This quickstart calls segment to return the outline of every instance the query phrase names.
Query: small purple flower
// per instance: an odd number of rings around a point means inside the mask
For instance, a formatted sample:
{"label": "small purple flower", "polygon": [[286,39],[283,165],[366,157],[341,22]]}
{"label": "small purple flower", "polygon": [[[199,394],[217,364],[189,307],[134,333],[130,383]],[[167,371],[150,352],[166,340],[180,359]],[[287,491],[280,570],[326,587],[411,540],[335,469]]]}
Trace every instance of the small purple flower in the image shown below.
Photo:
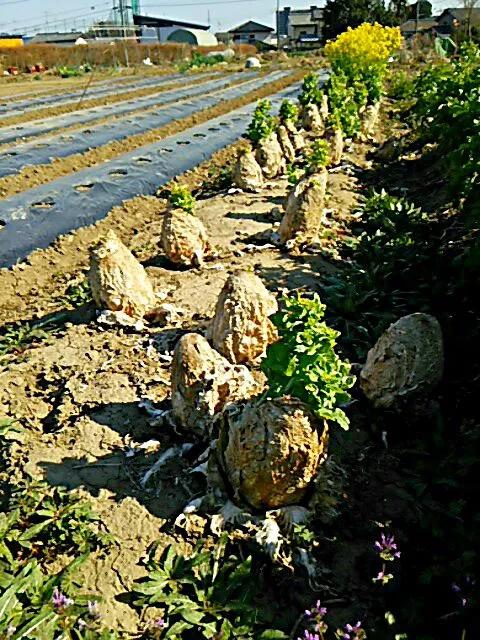
{"label": "small purple flower", "polygon": [[326,633],[328,629],[328,625],[322,620],[318,620],[320,621],[316,624],[315,625],[314,630],[319,633],[323,633],[322,634]]}
{"label": "small purple flower", "polygon": [[326,607],[321,607],[321,601],[317,600],[314,607],[310,610],[305,610],[305,615],[308,617],[314,617],[318,616],[322,617],[326,615],[327,611]]}
{"label": "small purple flower", "polygon": [[372,579],[373,582],[382,582],[383,585],[387,584],[392,578],[393,580],[393,574],[386,574],[384,570],[383,570],[378,573],[377,577]]}
{"label": "small purple flower", "polygon": [[158,618],[154,621],[153,622],[153,626],[157,629],[161,629],[165,628],[166,625],[164,620],[162,619],[164,618]]}
{"label": "small purple flower", "polygon": [[88,625],[85,620],[81,619],[79,619],[78,622],[78,626],[81,631],[86,630],[84,629],[88,628]]}
{"label": "small purple flower", "polygon": [[65,609],[74,604],[74,600],[70,599],[59,591],[58,588],[55,588],[51,601],[55,609],[60,613]]}
{"label": "small purple flower", "polygon": [[6,634],[7,638],[10,638],[14,633],[16,631],[16,627],[12,625],[9,625],[7,628]]}
{"label": "small purple flower", "polygon": [[381,559],[392,561],[396,558],[400,557],[401,553],[398,549],[397,545],[394,540],[394,536],[386,536],[382,531],[381,536],[381,542],[377,541],[375,543],[375,547],[379,550]]}
{"label": "small purple flower", "polygon": [[360,620],[355,625],[347,624],[345,625],[343,635],[341,635],[342,631],[339,629],[339,637],[345,640],[363,640],[367,638],[365,631],[362,629]]}
{"label": "small purple flower", "polygon": [[316,634],[309,632],[307,629],[304,633],[304,640],[321,640],[319,635],[315,633]]}
{"label": "small purple flower", "polygon": [[98,601],[88,601],[87,604],[88,611],[88,615],[94,620],[98,620],[102,617],[100,612],[99,609]]}
{"label": "small purple flower", "polygon": [[455,583],[452,583],[452,591],[456,592],[454,593],[459,593],[461,590],[459,586]]}
{"label": "small purple flower", "polygon": [[154,620],[152,619],[148,620],[149,632],[154,640],[159,640],[163,634],[162,632],[167,626],[163,618],[159,617]]}

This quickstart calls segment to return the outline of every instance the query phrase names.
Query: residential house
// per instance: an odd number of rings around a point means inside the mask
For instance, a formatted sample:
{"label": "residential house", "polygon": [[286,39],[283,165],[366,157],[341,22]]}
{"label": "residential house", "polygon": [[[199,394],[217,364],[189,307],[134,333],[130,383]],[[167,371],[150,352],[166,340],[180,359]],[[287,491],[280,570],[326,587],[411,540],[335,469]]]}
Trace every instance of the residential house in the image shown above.
{"label": "residential house", "polygon": [[288,37],[288,45],[292,48],[318,48],[323,41],[323,28],[324,24],[323,17],[324,9],[314,5],[307,9],[293,9],[286,7],[277,13],[277,21],[280,38],[284,37]]}
{"label": "residential house", "polygon": [[459,31],[468,32],[469,28],[475,28],[476,30],[480,30],[480,8],[474,8],[470,9],[462,8],[446,8],[437,19],[438,23],[438,32],[445,35],[451,35]]}
{"label": "residential house", "polygon": [[438,23],[437,19],[429,18],[428,19],[408,20],[399,26],[402,34],[404,38],[408,39],[412,37],[418,33],[425,33],[434,31],[438,27]]}
{"label": "residential house", "polygon": [[271,27],[259,23],[254,21],[248,21],[233,29],[229,30],[229,34],[234,44],[254,44],[262,43],[271,44],[275,30]]}

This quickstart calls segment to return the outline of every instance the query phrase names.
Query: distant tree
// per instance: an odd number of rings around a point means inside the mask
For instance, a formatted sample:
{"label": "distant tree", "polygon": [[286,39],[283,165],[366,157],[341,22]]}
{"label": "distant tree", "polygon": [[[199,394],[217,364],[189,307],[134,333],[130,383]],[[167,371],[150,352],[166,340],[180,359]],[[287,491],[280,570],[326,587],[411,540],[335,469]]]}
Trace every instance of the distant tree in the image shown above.
{"label": "distant tree", "polygon": [[416,19],[417,15],[417,4],[419,5],[418,14],[418,19],[423,19],[432,17],[432,3],[427,0],[418,0],[420,1],[413,4],[408,7],[408,19]]}
{"label": "distant tree", "polygon": [[332,39],[350,27],[354,28],[365,22],[371,23],[376,22],[387,24],[391,24],[391,14],[385,7],[384,0],[327,0],[324,12],[324,35],[326,39]]}
{"label": "distant tree", "polygon": [[479,0],[463,0],[463,5],[467,12],[467,23],[466,28],[468,37],[471,38],[474,34],[472,30],[472,16],[473,10],[478,4]]}
{"label": "distant tree", "polygon": [[392,20],[395,24],[399,24],[403,23],[407,19],[407,15],[408,9],[407,0],[391,0],[389,7],[389,10],[392,16]]}

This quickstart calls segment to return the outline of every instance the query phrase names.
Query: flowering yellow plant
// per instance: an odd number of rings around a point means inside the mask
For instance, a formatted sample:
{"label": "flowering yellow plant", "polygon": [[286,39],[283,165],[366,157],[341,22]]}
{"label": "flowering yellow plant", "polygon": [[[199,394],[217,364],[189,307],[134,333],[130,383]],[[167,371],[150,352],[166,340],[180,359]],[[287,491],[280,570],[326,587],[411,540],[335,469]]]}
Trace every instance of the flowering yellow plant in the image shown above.
{"label": "flowering yellow plant", "polygon": [[341,60],[348,61],[355,66],[360,67],[386,63],[389,57],[401,46],[401,33],[399,27],[385,27],[377,23],[373,24],[365,23],[354,29],[350,28],[338,36],[335,41],[328,41],[325,47],[325,55],[332,63]]}

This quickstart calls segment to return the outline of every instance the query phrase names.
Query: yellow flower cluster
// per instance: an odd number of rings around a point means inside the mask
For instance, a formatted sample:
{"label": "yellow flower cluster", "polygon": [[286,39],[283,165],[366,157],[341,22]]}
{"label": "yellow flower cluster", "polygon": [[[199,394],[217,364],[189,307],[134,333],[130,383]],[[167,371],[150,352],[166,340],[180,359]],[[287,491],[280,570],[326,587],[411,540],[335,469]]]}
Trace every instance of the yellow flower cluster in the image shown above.
{"label": "yellow flower cluster", "polygon": [[350,28],[338,36],[335,41],[328,41],[325,47],[325,54],[332,62],[348,58],[355,66],[365,66],[386,63],[389,57],[401,46],[401,33],[399,27],[385,27],[377,23],[373,24],[365,23],[354,29]]}

